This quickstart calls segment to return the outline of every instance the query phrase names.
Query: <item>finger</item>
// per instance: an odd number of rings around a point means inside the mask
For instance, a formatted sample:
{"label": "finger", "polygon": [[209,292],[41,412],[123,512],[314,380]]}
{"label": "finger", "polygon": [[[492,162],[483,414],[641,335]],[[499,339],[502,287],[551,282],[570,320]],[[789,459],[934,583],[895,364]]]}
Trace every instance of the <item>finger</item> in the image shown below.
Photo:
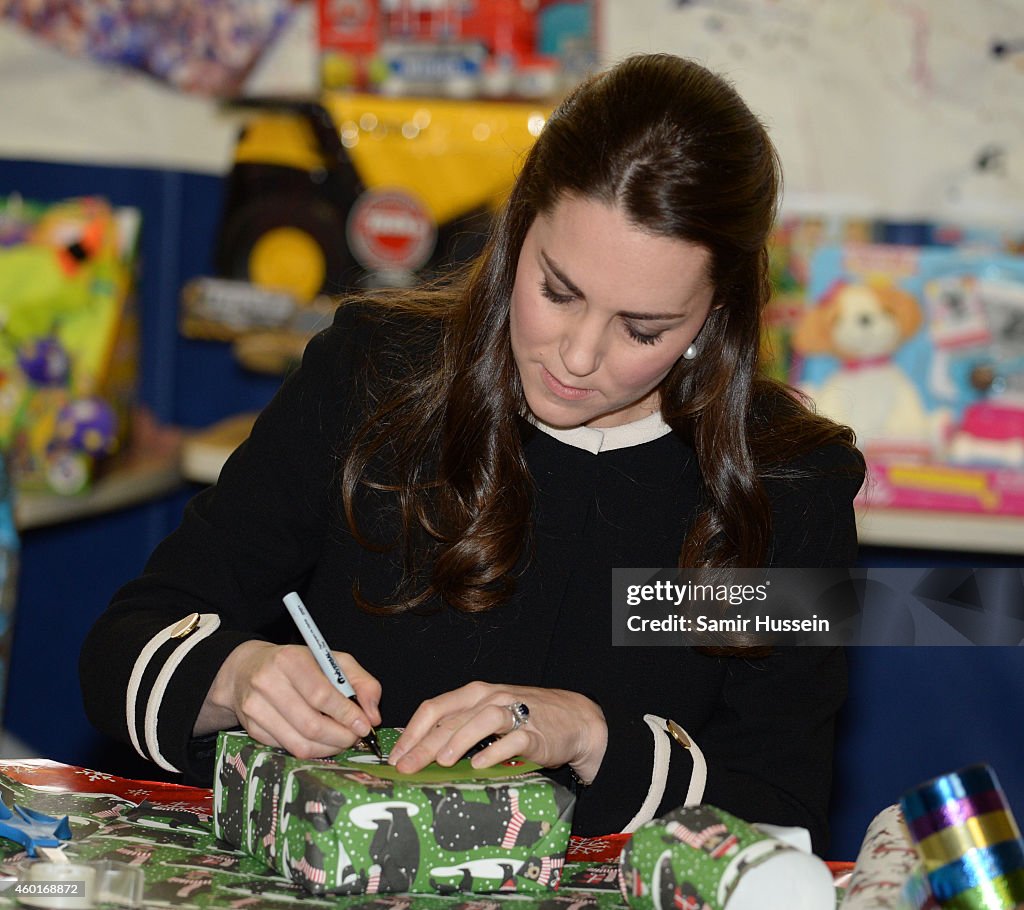
{"label": "finger", "polygon": [[[275,664],[286,680],[289,688],[295,691],[306,705],[312,707],[319,714],[328,716],[360,738],[367,736],[371,729],[370,721],[360,706],[340,692],[324,674],[308,648],[298,646],[294,648],[283,649],[275,658]],[[285,717],[292,717],[286,712],[293,707],[300,712],[299,718],[307,725],[313,724],[312,716],[295,702],[289,699],[289,705],[278,704]],[[336,737],[332,735],[330,739],[319,737],[320,741],[330,742]],[[365,678],[373,679],[360,668]]]}
{"label": "finger", "polygon": [[471,711],[479,705],[501,697],[502,691],[492,684],[477,681],[426,700],[419,706],[406,726],[402,735],[396,743],[391,755],[400,755],[412,748],[430,733],[438,723],[449,717]]}
{"label": "finger", "polygon": [[479,741],[462,755],[462,759],[469,760],[475,755],[482,751],[488,746],[500,738],[497,734],[490,734]]}
{"label": "finger", "polygon": [[251,719],[247,718],[243,725],[248,735],[258,742],[273,747],[281,748],[281,744],[278,740],[269,730],[259,723]]}
{"label": "finger", "polygon": [[279,746],[298,758],[306,759],[327,757],[335,754],[352,745],[355,738],[347,729],[338,727],[344,734],[344,740],[340,743],[336,741],[325,741],[317,737],[309,737],[286,717],[269,706],[266,720],[253,721],[246,727],[262,731],[266,737],[259,737],[261,741],[274,740],[270,744]]}
{"label": "finger", "polygon": [[506,762],[514,758],[530,759],[529,746],[532,740],[527,732],[521,729],[496,739],[471,757],[470,762],[474,768],[479,769],[490,767]]}
{"label": "finger", "polygon": [[[271,730],[257,722],[250,720],[244,725],[248,735],[258,742],[268,746],[284,749],[295,754],[292,750],[287,748]],[[303,757],[315,758],[335,754],[335,750],[327,744],[310,743],[307,748],[299,749],[305,753]],[[292,744],[297,746],[297,741]],[[285,736],[286,741],[290,737]]]}
{"label": "finger", "polygon": [[355,691],[358,703],[368,722],[374,726],[378,726],[382,720],[379,709],[379,705],[382,693],[382,687],[379,681],[368,672],[357,662],[353,656],[345,652],[334,652],[335,658]]}
{"label": "finger", "polygon": [[437,748],[444,740],[447,734],[439,732],[443,723],[455,724],[457,715],[464,710],[472,708],[478,696],[467,692],[468,686],[426,700],[420,704],[391,750],[389,762],[396,767],[403,757],[414,750],[419,750],[417,757],[411,764],[407,763],[401,770],[418,770],[432,760]]}
{"label": "finger", "polygon": [[[266,745],[278,748],[286,748],[271,732],[259,724],[251,721],[246,727],[246,732],[255,740]],[[338,750],[328,744],[310,743],[308,753],[305,757],[317,758],[336,754]]]}
{"label": "finger", "polygon": [[274,677],[253,676],[251,689],[244,698],[241,706],[244,717],[260,725],[274,736],[282,746],[297,754],[304,752],[303,743],[314,743],[326,746],[334,752],[350,747],[361,734],[320,709],[319,704],[330,704],[332,696],[346,703],[349,715],[362,715],[348,700],[335,691],[322,677],[311,686],[312,692],[297,688],[290,677],[278,675]]}
{"label": "finger", "polygon": [[366,714],[356,702],[342,694],[328,684],[326,688],[318,686],[304,693],[307,702],[320,713],[330,718],[360,738],[366,737],[371,731],[371,725]]}
{"label": "finger", "polygon": [[495,732],[496,721],[502,724],[501,711],[496,705],[474,704],[467,710],[441,717],[418,742],[410,743],[405,751],[395,759],[395,767],[404,773],[414,773],[433,761],[449,768],[478,743]]}
{"label": "finger", "polygon": [[397,767],[399,760],[408,752],[419,744],[440,721],[442,716],[441,709],[438,705],[438,699],[428,699],[421,703],[412,716],[392,748],[389,757],[389,763]]}
{"label": "finger", "polygon": [[[449,740],[449,730],[444,728],[445,720],[440,720],[425,735],[414,739],[404,732],[392,749],[388,761],[403,773],[415,773],[435,759],[438,751]],[[458,723],[457,719],[451,719],[449,723]]]}
{"label": "finger", "polygon": [[[470,751],[489,739],[493,742],[501,738],[507,731],[509,724],[509,711],[500,705],[485,705],[459,727],[453,727],[447,743],[438,749],[436,760],[438,764],[448,767],[454,764]],[[476,754],[485,751],[488,746],[484,745]]]}

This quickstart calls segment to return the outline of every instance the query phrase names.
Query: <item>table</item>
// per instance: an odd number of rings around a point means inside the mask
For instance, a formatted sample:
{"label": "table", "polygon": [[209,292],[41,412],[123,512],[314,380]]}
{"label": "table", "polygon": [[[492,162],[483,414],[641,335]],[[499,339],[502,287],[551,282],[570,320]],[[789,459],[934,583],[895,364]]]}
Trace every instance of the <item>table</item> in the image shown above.
{"label": "table", "polygon": [[[74,837],[64,852],[74,861],[110,860],[140,866],[145,874],[144,907],[209,908],[245,907],[249,910],[283,910],[301,900],[301,907],[347,907],[371,910],[470,910],[498,910],[509,897],[468,895],[365,895],[348,898],[316,898],[289,880],[269,872],[261,862],[214,839],[210,823],[213,803],[213,791],[164,783],[124,779],[100,772],[41,759],[0,761],[0,794],[9,805],[15,802],[50,815],[70,817]],[[617,887],[617,865],[606,858],[617,856],[622,837],[605,845],[592,839],[584,844],[567,867],[557,904],[577,910],[621,910],[625,907]],[[25,857],[18,844],[0,838],[0,881],[12,882],[12,873]],[[515,910],[538,910],[548,897],[531,900],[512,894]],[[9,888],[0,892],[0,906],[16,906]]]}
{"label": "table", "polygon": [[[68,814],[74,835],[65,852],[75,861],[110,860],[142,867],[145,877],[144,907],[211,908],[245,907],[249,910],[293,910],[299,900],[302,907],[340,907],[349,910],[501,910],[504,904],[511,910],[628,910],[619,890],[617,856],[628,836],[611,834],[608,838],[573,839],[559,890],[541,895],[363,895],[345,898],[316,898],[286,879],[269,872],[261,862],[214,839],[210,824],[214,796],[210,790],[156,782],[124,779],[93,770],[40,759],[0,761],[0,794],[9,805],[15,802],[54,816]],[[0,884],[10,881],[24,855],[18,845],[0,838]],[[0,891],[0,906],[15,906],[10,888]],[[830,864],[836,876],[848,873],[851,863]]]}

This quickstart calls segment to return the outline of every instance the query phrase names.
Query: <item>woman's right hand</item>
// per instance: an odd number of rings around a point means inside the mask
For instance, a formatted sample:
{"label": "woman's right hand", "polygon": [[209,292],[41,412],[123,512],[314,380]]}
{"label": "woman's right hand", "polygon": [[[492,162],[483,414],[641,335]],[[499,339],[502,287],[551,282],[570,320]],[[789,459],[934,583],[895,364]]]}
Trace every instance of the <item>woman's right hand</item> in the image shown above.
{"label": "woman's right hand", "polygon": [[261,641],[248,641],[231,651],[215,677],[194,728],[194,736],[241,724],[254,739],[269,745],[282,747],[298,758],[317,758],[332,755],[351,746],[381,722],[378,706],[381,695],[381,684],[362,668],[352,656],[343,652],[331,652],[356,692],[359,705],[337,691],[325,676],[307,647],[298,645],[276,645]]}

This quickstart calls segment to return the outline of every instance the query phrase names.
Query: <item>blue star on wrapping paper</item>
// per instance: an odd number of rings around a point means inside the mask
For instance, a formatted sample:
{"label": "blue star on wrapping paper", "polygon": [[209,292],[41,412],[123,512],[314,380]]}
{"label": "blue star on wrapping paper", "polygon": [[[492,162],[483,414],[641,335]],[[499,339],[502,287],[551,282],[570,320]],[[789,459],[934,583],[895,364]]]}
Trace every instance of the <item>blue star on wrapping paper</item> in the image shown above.
{"label": "blue star on wrapping paper", "polygon": [[67,815],[58,820],[52,816],[15,804],[13,811],[0,798],[0,837],[15,841],[23,846],[29,857],[37,857],[36,847],[60,847],[61,841],[71,840],[72,834]]}

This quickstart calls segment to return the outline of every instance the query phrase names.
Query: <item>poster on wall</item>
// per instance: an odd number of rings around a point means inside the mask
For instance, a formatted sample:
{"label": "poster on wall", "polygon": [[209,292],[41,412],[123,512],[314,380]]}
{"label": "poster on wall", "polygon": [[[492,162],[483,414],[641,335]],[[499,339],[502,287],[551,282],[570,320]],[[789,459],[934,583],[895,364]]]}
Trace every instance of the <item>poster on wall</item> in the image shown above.
{"label": "poster on wall", "polygon": [[1024,206],[1024,53],[1021,45],[1020,4],[1011,0],[992,0],[966,5],[956,0],[850,2],[836,0],[633,0],[601,5],[599,28],[603,59],[611,62],[633,52],[665,51],[691,57],[734,81],[742,95],[765,122],[781,152],[788,203],[807,196],[824,197],[882,216],[1021,222]]}

